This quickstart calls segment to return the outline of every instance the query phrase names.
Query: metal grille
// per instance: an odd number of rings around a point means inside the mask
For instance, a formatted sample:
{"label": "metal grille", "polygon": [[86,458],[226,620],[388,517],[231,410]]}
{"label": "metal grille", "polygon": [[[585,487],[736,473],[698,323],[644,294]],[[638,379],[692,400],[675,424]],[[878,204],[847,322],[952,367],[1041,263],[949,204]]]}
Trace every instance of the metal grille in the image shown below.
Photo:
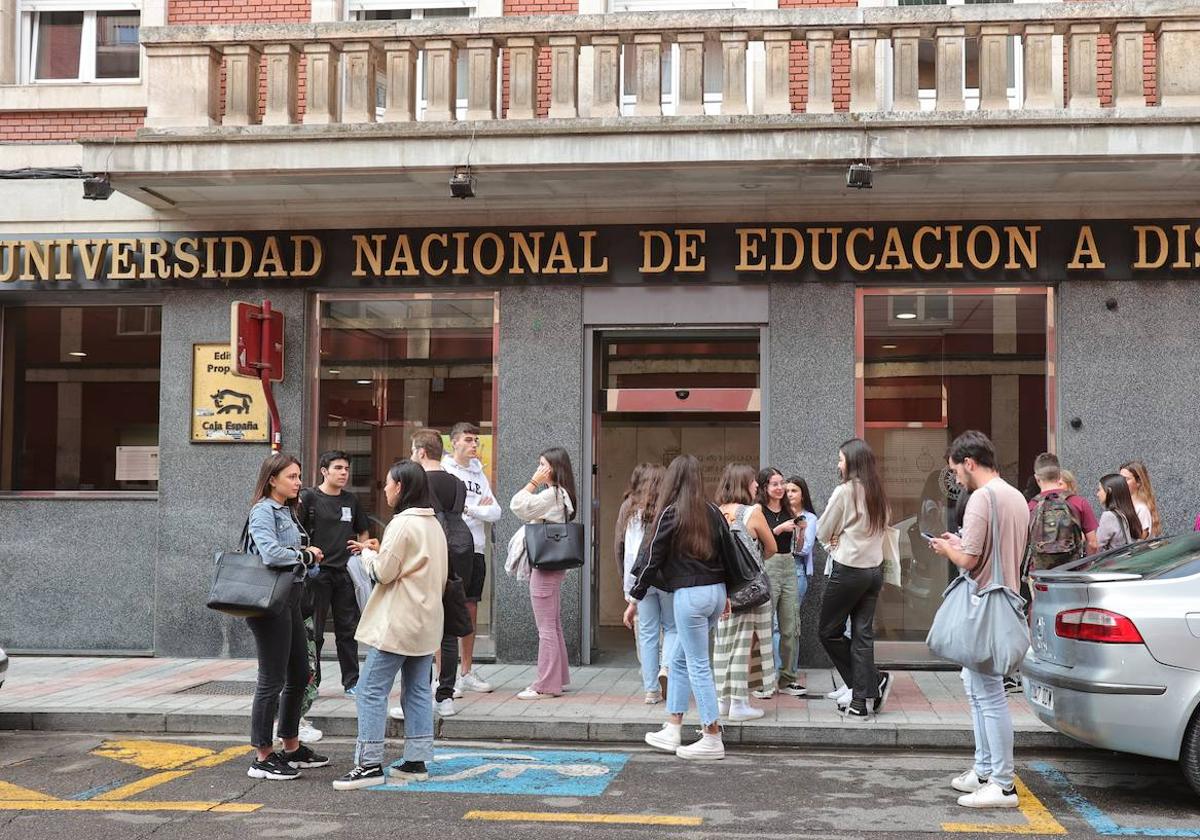
{"label": "metal grille", "polygon": [[252,681],[209,681],[175,692],[175,694],[186,695],[250,696],[254,694],[256,683]]}

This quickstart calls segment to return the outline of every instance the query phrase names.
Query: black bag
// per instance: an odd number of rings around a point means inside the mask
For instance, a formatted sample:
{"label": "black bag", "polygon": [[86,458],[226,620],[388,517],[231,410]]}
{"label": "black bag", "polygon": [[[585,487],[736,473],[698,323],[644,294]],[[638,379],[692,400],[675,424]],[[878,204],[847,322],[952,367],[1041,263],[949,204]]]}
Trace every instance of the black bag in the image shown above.
{"label": "black bag", "polygon": [[[543,571],[563,570],[582,567],[584,563],[585,548],[585,533],[583,524],[575,522],[554,523],[550,522],[541,522],[524,525],[526,548],[531,568]],[[562,507],[566,520],[566,511],[564,503]],[[561,491],[557,488],[553,488],[556,495]]]}
{"label": "black bag", "polygon": [[288,604],[298,578],[294,569],[266,566],[259,555],[253,552],[247,524],[243,529],[240,552],[220,552],[216,553],[213,581],[206,607],[238,617],[261,617],[280,614]]}
{"label": "black bag", "polygon": [[746,530],[742,521],[742,514],[745,509],[743,505],[737,509],[734,522],[729,524],[728,528],[732,541],[732,569],[727,560],[727,584],[732,610],[740,612],[755,608],[769,602],[771,598],[770,584],[756,549],[752,544],[752,538]]}
{"label": "black bag", "polygon": [[468,609],[463,580],[450,570],[442,599],[444,612],[444,636],[452,636],[460,639],[473,633],[474,629]]}
{"label": "black bag", "polygon": [[465,508],[466,494],[466,485],[456,477],[456,497],[452,508],[446,512],[442,510],[436,494],[433,495],[435,515],[441,525],[446,537],[451,568],[466,568],[473,561],[474,551],[474,538],[468,526],[462,517]]}

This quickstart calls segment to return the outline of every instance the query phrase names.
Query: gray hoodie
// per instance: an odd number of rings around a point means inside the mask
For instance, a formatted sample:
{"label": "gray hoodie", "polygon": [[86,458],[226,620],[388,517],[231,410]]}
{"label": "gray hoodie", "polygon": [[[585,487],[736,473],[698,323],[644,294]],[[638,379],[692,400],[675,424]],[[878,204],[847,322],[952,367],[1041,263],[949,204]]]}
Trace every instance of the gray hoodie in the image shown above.
{"label": "gray hoodie", "polygon": [[481,463],[478,459],[472,459],[466,467],[460,466],[450,454],[443,456],[442,465],[445,470],[460,479],[466,486],[467,492],[463,518],[472,533],[476,553],[484,553],[486,538],[484,524],[499,521],[503,510],[493,497],[488,505],[480,505],[481,500],[494,495]]}

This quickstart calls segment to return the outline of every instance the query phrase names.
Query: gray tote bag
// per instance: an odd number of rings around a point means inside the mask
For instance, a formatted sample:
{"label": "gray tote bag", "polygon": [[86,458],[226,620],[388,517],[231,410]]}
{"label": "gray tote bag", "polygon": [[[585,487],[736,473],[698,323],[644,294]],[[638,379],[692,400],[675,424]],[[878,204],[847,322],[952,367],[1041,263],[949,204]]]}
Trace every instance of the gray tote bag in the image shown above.
{"label": "gray tote bag", "polygon": [[964,570],[945,590],[942,603],[934,617],[926,642],[932,654],[979,673],[1002,676],[1010,675],[1018,669],[1030,644],[1029,628],[1024,615],[1025,601],[1012,589],[1019,583],[1006,581],[999,546],[995,493],[985,486],[991,502],[990,526],[992,537],[991,561],[993,572],[993,583],[981,591]]}

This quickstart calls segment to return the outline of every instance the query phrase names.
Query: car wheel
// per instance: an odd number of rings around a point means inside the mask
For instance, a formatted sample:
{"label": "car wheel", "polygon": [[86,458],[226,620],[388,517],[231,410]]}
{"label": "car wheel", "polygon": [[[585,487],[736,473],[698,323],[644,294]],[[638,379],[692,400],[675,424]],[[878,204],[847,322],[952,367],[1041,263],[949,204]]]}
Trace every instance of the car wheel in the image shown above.
{"label": "car wheel", "polygon": [[1185,734],[1181,748],[1180,757],[1180,766],[1187,781],[1196,793],[1200,795],[1200,711],[1196,712]]}

